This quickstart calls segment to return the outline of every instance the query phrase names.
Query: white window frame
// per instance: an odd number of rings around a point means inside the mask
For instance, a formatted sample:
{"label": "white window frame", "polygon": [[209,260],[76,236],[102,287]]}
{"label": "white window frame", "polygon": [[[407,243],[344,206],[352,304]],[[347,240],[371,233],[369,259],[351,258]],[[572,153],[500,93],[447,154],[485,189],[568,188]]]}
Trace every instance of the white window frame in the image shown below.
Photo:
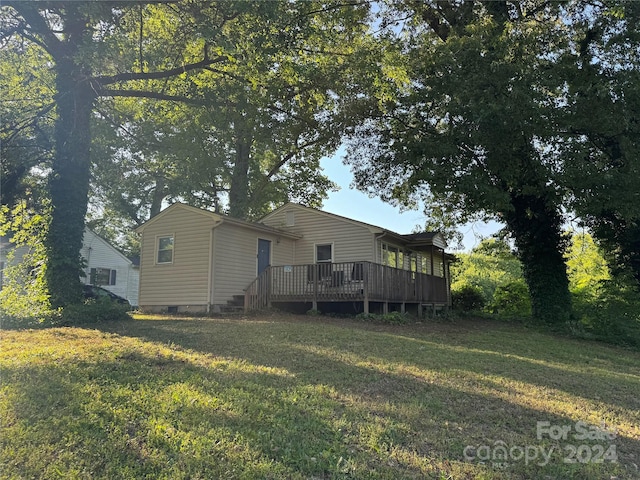
{"label": "white window frame", "polygon": [[[172,234],[158,235],[156,236],[155,249],[155,254],[154,259],[156,265],[170,265],[174,263],[175,253],[175,236],[172,232]],[[167,238],[171,238],[172,244],[171,252],[172,252],[170,261],[166,261],[162,262],[159,261],[159,255],[161,251],[160,246],[161,239],[165,239]],[[169,249],[165,249],[164,252]]]}
{"label": "white window frame", "polygon": [[[328,243],[315,243],[314,246],[314,257],[315,263],[334,263],[335,253],[334,244],[335,243],[332,242]],[[331,248],[331,256],[329,260],[318,260],[318,247],[320,247],[321,246],[330,246]]]}

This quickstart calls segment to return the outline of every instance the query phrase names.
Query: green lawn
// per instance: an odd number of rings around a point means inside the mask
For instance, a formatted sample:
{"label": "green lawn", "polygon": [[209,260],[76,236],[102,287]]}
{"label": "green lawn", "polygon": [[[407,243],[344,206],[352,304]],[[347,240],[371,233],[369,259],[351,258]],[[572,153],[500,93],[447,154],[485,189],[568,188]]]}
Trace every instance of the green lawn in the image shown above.
{"label": "green lawn", "polygon": [[640,478],[640,354],[597,344],[544,335],[518,327],[485,321],[388,326],[325,317],[268,316],[239,319],[174,319],[147,317],[94,329],[70,328],[24,331],[0,331],[0,478],[128,479],[337,478],[534,479],[618,479]]}

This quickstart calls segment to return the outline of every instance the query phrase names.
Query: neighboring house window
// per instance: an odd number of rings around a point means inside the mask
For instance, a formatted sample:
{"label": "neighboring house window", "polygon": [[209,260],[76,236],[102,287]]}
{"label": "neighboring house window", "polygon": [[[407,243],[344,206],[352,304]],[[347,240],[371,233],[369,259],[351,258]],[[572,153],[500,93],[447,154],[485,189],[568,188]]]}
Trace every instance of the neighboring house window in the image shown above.
{"label": "neighboring house window", "polygon": [[91,268],[90,275],[90,283],[94,285],[116,285],[116,270],[112,269],[104,268]]}
{"label": "neighboring house window", "polygon": [[174,239],[173,234],[169,236],[164,236],[158,237],[156,263],[159,264],[173,263],[173,259]]}
{"label": "neighboring house window", "polygon": [[332,244],[317,244],[316,247],[316,263],[331,263],[333,258],[332,251]]}

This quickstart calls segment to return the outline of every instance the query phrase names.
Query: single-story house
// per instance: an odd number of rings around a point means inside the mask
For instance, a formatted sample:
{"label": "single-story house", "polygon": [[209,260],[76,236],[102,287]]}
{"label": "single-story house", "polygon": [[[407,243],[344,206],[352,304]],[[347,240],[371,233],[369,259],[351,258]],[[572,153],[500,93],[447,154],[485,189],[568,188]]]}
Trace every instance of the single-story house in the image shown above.
{"label": "single-story house", "polygon": [[103,238],[86,227],[84,234],[81,255],[85,261],[84,276],[81,280],[86,284],[99,285],[115,294],[127,299],[132,306],[138,306],[139,274],[139,260],[128,258]]}
{"label": "single-story house", "polygon": [[[139,262],[129,259],[106,240],[89,229],[85,228],[81,250],[81,255],[85,262],[84,275],[81,279],[81,283],[98,285],[128,300],[132,306],[138,306],[139,270]],[[13,262],[20,262],[22,258],[28,251],[28,247],[22,246],[16,249],[7,238],[3,238],[0,247],[0,290],[3,282],[2,270]],[[12,256],[8,254],[14,252]]]}
{"label": "single-story house", "polygon": [[230,305],[238,305],[247,310],[282,304],[304,305],[314,309],[341,304],[362,312],[412,308],[421,313],[423,306],[436,307],[450,305],[450,282],[449,265],[453,257],[445,252],[446,243],[441,233],[431,232],[404,235],[348,218],[293,203],[289,203],[268,214],[259,222],[248,222],[183,204],[175,203],[135,230],[141,235],[140,289],[139,305],[142,310],[157,312],[218,312]]}

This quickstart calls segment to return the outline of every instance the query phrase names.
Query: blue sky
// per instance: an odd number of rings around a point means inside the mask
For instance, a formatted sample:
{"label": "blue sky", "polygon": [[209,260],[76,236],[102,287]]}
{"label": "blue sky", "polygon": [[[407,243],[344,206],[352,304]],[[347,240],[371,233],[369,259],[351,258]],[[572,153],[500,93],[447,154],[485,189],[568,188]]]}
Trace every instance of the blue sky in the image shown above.
{"label": "blue sky", "polygon": [[[340,186],[340,190],[336,192],[330,192],[328,199],[324,201],[322,210],[388,229],[402,234],[411,233],[417,228],[423,228],[425,219],[421,211],[408,211],[400,212],[400,209],[383,202],[378,198],[370,198],[364,193],[350,187],[353,177],[349,167],[341,163],[344,150],[340,149],[335,156],[324,158],[321,162],[321,166],[328,177]],[[464,236],[464,250],[469,250],[480,242],[479,236],[487,237],[499,229],[500,225],[493,222],[486,224],[477,222],[459,227]]]}

